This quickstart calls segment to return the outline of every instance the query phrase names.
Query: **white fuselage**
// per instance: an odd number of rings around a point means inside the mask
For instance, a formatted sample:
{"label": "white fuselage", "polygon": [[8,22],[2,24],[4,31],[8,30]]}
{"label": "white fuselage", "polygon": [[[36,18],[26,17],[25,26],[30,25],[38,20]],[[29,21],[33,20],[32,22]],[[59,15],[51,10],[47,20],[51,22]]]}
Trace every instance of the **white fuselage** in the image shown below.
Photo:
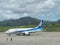
{"label": "white fuselage", "polygon": [[20,31],[24,30],[22,31],[32,29],[34,28],[13,28],[15,29],[10,29],[5,32],[6,33],[13,33],[19,31]]}

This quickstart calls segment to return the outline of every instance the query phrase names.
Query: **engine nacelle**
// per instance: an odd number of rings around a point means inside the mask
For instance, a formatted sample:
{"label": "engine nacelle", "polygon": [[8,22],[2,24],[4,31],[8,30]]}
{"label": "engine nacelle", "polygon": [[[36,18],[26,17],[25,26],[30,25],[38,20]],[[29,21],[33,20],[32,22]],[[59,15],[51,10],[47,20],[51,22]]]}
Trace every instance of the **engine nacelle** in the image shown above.
{"label": "engine nacelle", "polygon": [[25,34],[29,34],[29,32],[25,32]]}
{"label": "engine nacelle", "polygon": [[30,33],[29,32],[25,32],[25,33],[22,34],[24,35],[28,35],[29,37]]}

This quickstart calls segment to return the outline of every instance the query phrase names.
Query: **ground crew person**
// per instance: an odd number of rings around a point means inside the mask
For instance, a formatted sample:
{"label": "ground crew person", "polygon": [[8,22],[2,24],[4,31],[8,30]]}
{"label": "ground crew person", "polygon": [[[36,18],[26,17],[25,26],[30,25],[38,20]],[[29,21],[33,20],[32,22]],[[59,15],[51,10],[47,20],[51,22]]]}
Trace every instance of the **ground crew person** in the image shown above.
{"label": "ground crew person", "polygon": [[11,41],[12,43],[12,39],[11,37]]}

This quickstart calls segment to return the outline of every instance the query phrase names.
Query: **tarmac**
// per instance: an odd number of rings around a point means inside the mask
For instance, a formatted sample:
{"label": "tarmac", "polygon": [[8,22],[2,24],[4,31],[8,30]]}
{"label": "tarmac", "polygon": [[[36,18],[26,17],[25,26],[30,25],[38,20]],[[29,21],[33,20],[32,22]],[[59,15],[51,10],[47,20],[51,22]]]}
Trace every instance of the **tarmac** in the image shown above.
{"label": "tarmac", "polygon": [[[0,45],[60,45],[60,32],[41,32],[31,33],[31,36],[19,36],[13,35],[10,37],[5,34],[6,33],[0,32]],[[12,41],[11,39],[12,37]]]}

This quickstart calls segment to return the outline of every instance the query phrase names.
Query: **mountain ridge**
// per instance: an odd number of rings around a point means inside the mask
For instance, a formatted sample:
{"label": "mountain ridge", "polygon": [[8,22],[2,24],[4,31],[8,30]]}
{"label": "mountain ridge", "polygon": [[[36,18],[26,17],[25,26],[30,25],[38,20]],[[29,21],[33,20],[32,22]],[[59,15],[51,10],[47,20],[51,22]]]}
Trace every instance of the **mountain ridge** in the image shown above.
{"label": "mountain ridge", "polygon": [[[0,26],[21,26],[34,25],[38,25],[40,21],[40,19],[37,19],[32,17],[26,16],[28,17],[23,17],[15,20],[11,19],[11,20],[0,21]],[[60,20],[56,21],[44,21],[44,24],[60,24]]]}
{"label": "mountain ridge", "polygon": [[35,25],[39,23],[40,21],[41,20],[31,17],[24,17],[14,20],[10,20],[0,21],[0,26],[16,26],[29,25]]}

